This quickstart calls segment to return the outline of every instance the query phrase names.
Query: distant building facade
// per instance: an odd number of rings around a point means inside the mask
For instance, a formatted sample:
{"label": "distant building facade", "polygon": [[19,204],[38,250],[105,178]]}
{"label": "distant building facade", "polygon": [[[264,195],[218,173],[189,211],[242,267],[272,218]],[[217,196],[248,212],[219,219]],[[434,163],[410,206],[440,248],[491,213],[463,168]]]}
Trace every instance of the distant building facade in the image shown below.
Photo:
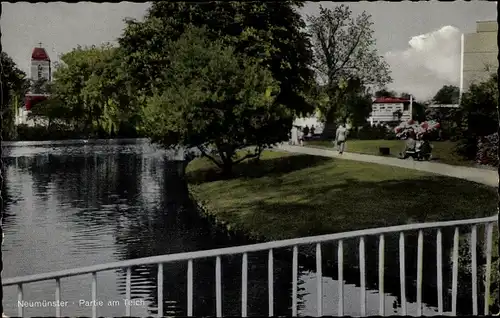
{"label": "distant building facade", "polygon": [[498,29],[498,25],[497,21],[478,21],[476,24],[476,32],[474,33],[464,35],[463,52],[463,90],[466,92],[472,83],[478,83],[487,80],[490,76],[491,73],[496,73],[498,68],[498,61],[497,57],[498,53],[497,39]]}
{"label": "distant building facade", "polygon": [[406,121],[411,119],[412,109],[412,100],[408,99],[398,98],[383,97],[381,98],[377,98],[373,101],[372,106],[372,111],[368,120],[372,126],[379,124],[384,124],[389,122],[398,121]]}

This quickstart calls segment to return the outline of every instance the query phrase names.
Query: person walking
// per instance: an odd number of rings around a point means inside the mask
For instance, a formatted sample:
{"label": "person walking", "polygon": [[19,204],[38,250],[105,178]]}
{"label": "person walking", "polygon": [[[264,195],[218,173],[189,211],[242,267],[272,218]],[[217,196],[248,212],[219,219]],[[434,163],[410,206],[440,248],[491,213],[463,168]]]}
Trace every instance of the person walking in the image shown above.
{"label": "person walking", "polygon": [[301,146],[303,146],[304,134],[303,129],[300,127],[298,127],[297,138],[298,136],[298,144]]}
{"label": "person walking", "polygon": [[345,144],[347,136],[347,130],[344,124],[340,124],[336,131],[336,143],[339,154],[343,154],[345,148]]}
{"label": "person walking", "polygon": [[291,130],[291,142],[290,140],[291,145],[296,145],[298,141],[298,130],[296,126],[293,126]]}

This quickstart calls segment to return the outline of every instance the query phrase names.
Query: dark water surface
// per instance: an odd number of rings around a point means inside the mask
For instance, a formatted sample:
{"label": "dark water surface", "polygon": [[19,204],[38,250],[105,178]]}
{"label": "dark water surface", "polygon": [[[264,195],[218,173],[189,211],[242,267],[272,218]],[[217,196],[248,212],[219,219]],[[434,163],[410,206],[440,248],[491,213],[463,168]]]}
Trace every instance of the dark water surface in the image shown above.
{"label": "dark water surface", "polygon": [[[247,240],[229,235],[214,227],[211,222],[200,216],[193,203],[189,199],[186,186],[179,174],[182,165],[169,160],[171,155],[140,140],[127,142],[107,141],[83,145],[76,142],[71,144],[51,143],[11,144],[4,147],[6,188],[4,229],[6,236],[3,248],[4,278],[28,275],[143,257],[248,244]],[[125,313],[125,271],[98,272],[97,299],[105,303],[98,307],[98,316],[120,316]],[[150,265],[132,269],[132,298],[136,301],[132,309],[132,316],[143,316],[155,314],[157,305],[156,292],[157,268]],[[267,315],[268,294],[267,285],[267,253],[253,253],[249,255],[248,315]],[[194,261],[194,315],[215,315],[215,267],[212,259]],[[164,308],[167,316],[186,315],[186,263],[164,264]],[[279,250],[275,252],[274,275],[275,315],[291,315],[292,255],[291,250]],[[222,261],[223,315],[240,315],[241,283],[241,257],[224,257]],[[360,315],[359,299],[360,295],[356,241],[344,241],[345,315]],[[79,304],[80,300],[91,301],[91,276],[86,275],[62,279],[62,299],[68,301],[68,308],[62,308],[62,316],[91,315],[91,307]],[[386,240],[386,265],[385,292],[386,314],[397,314],[399,299],[398,236],[388,236]],[[299,315],[316,315],[316,289],[315,260],[306,253],[301,256],[299,270]],[[324,244],[323,291],[324,315],[337,315],[338,288],[335,244]],[[435,249],[432,237],[424,246],[424,281],[423,298],[426,303],[422,314],[435,315],[437,303],[435,288]],[[367,240],[367,315],[378,315],[377,241],[375,237]],[[415,274],[416,270],[416,238],[408,237],[406,252],[408,314],[416,314]],[[54,301],[55,281],[29,284],[24,286],[24,300]],[[450,311],[451,265],[449,261],[452,235],[444,233],[444,250],[445,310]],[[6,315],[15,316],[17,312],[16,286],[4,287],[4,306]],[[56,308],[48,306],[24,309],[26,316],[53,316]],[[470,293],[458,303],[464,313],[470,311]],[[469,280],[462,271],[460,278]],[[303,251],[314,251],[305,247]]]}

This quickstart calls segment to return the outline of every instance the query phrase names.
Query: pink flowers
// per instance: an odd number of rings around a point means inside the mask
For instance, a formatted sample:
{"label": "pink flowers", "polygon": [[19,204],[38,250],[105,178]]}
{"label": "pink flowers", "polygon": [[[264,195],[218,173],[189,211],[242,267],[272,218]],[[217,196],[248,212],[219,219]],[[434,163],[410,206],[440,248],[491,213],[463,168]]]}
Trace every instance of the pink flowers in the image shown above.
{"label": "pink flowers", "polygon": [[416,132],[417,138],[423,135],[439,128],[440,124],[433,120],[423,122],[419,124],[419,123],[411,119],[406,122],[402,122],[399,126],[395,127],[395,132],[397,137],[400,138],[406,135],[410,131]]}

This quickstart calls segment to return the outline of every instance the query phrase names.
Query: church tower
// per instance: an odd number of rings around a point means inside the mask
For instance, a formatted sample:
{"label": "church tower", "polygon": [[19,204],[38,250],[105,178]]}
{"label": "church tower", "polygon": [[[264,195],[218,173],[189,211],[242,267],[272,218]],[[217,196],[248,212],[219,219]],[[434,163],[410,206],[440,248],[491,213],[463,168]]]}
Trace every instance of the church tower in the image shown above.
{"label": "church tower", "polygon": [[32,52],[31,61],[31,71],[30,78],[34,81],[44,78],[50,82],[51,80],[51,61],[48,55],[46,50],[42,47],[42,43],[39,43],[38,47],[35,47]]}
{"label": "church tower", "polygon": [[[44,79],[49,82],[51,81],[51,61],[48,55],[46,50],[42,47],[42,43],[38,43],[40,44],[32,50],[31,60],[30,79],[35,82],[41,79]],[[25,95],[25,111],[30,111],[32,107],[38,103],[47,99],[48,95],[42,92],[35,92],[31,91]],[[20,119],[20,123],[24,123],[28,120],[25,118],[21,120]]]}

